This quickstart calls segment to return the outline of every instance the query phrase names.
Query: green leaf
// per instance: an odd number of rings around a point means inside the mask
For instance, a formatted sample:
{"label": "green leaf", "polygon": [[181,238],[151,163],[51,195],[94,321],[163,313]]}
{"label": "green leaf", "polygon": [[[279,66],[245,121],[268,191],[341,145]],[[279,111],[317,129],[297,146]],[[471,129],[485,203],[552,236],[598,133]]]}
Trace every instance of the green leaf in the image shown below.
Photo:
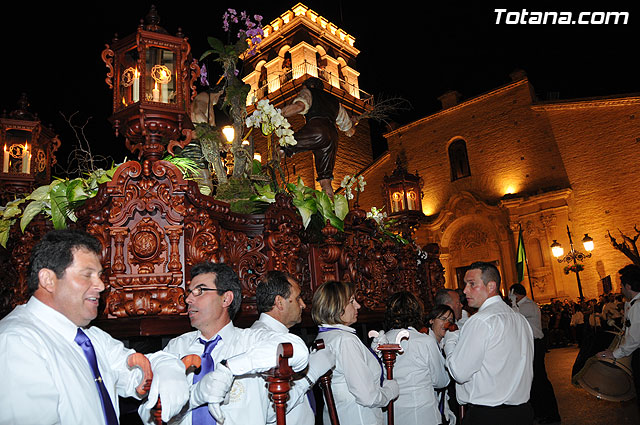
{"label": "green leaf", "polygon": [[262,172],[262,166],[261,162],[255,159],[254,159],[252,163],[252,174],[254,175],[261,174]]}
{"label": "green leaf", "polygon": [[26,199],[29,200],[41,201],[46,199],[47,198],[48,198],[51,185],[44,185],[46,186],[41,186],[36,189],[29,195],[28,195]]}
{"label": "green leaf", "polygon": [[322,215],[325,221],[329,220],[332,225],[341,231],[343,231],[344,226],[344,222],[335,215],[333,211],[333,206],[331,201],[327,194],[321,191],[316,191],[317,206],[318,210]]}
{"label": "green leaf", "polygon": [[66,195],[66,188],[67,184],[57,184],[52,190],[50,194],[51,202],[51,218],[55,229],[62,229],[66,228],[66,220],[69,215],[68,202]]}
{"label": "green leaf", "polygon": [[212,49],[205,51],[201,56],[199,60],[201,61],[203,60],[210,55],[216,52],[213,51],[215,50],[210,50]]}
{"label": "green leaf", "polygon": [[36,200],[29,203],[25,208],[22,216],[20,222],[21,231],[23,232],[33,218],[45,209],[46,205],[44,201],[40,200]]}
{"label": "green leaf", "polygon": [[16,219],[11,219],[13,220],[0,220],[0,245],[1,245],[6,248],[6,245],[9,237],[11,226],[15,223]]}
{"label": "green leaf", "polygon": [[7,205],[2,212],[2,218],[5,219],[10,219],[21,214],[23,212],[22,211],[19,206],[21,203],[25,202],[25,199],[20,199],[20,202],[17,202],[13,201],[7,204]]}
{"label": "green leaf", "polygon": [[209,36],[211,37],[207,37],[208,44],[209,44],[213,51],[219,53],[223,51],[225,46],[221,40],[217,38],[213,37]]}
{"label": "green leaf", "polygon": [[70,181],[66,189],[66,193],[67,203],[76,202],[86,200],[89,196],[89,194],[85,192],[83,185],[84,185],[84,181],[81,179],[75,179]]}
{"label": "green leaf", "polygon": [[275,194],[272,189],[271,185],[268,183],[264,185],[256,184],[254,184],[254,187],[260,198],[262,201],[271,202],[269,203],[275,202]]}
{"label": "green leaf", "polygon": [[295,198],[292,202],[297,208],[302,218],[304,228],[307,228],[311,220],[312,215],[317,212],[315,201],[311,200],[302,201]]}
{"label": "green leaf", "polygon": [[335,214],[339,219],[344,220],[344,219],[349,211],[348,201],[344,195],[340,194],[336,194],[334,197]]}

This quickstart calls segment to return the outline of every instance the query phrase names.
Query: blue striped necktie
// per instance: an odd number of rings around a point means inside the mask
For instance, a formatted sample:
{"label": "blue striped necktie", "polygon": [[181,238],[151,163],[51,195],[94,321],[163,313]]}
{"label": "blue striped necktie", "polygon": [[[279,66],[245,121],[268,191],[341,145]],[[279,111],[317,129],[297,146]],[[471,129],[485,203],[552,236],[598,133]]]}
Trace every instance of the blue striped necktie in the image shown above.
{"label": "blue striped necktie", "polygon": [[[208,373],[214,370],[214,362],[211,353],[221,339],[220,335],[218,335],[212,340],[206,341],[199,337],[199,342],[205,345],[204,351],[201,357],[201,367],[199,373],[194,375],[193,382],[194,384],[198,382]],[[215,420],[208,410],[208,406],[205,404],[192,410],[192,425],[215,425],[216,421]]]}
{"label": "blue striped necktie", "polygon": [[108,425],[118,425],[118,420],[111,399],[102,379],[98,366],[94,348],[88,336],[79,327],[76,336],[74,340],[82,349],[87,360],[92,370],[101,401],[105,418],[105,423]]}

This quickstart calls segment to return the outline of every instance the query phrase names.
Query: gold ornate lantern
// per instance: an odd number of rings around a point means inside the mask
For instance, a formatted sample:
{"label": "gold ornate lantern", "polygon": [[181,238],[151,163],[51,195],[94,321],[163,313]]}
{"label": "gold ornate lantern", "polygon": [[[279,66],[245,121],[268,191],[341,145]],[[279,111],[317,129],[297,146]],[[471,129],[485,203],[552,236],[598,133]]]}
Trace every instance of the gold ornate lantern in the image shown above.
{"label": "gold ornate lantern", "polygon": [[44,127],[37,116],[29,111],[29,102],[25,93],[19,100],[17,109],[8,114],[4,113],[0,118],[0,143],[3,149],[2,157],[3,161],[0,171],[0,201],[3,205],[19,196],[30,193],[37,186],[48,184],[51,178],[51,168],[56,162],[55,153],[62,143],[50,128]]}
{"label": "gold ornate lantern", "polygon": [[424,216],[422,212],[422,187],[423,183],[417,172],[415,175],[408,172],[406,156],[405,152],[401,151],[398,155],[396,161],[396,167],[390,176],[384,175],[385,202],[389,217],[395,217],[399,219],[400,223],[400,228],[403,236],[408,237],[419,223]]}
{"label": "gold ornate lantern", "polygon": [[191,102],[196,94],[194,83],[199,74],[199,67],[192,60],[189,44],[179,29],[177,36],[171,35],[159,25],[160,19],[153,5],[150,11],[135,33],[120,40],[115,38],[111,46],[107,45],[101,56],[109,70],[106,80],[107,84],[113,91],[113,114],[110,119],[117,134],[123,134],[126,140],[127,148],[143,159],[157,160],[161,158],[165,150],[171,152],[175,146],[185,147],[191,139],[192,124],[189,115]]}

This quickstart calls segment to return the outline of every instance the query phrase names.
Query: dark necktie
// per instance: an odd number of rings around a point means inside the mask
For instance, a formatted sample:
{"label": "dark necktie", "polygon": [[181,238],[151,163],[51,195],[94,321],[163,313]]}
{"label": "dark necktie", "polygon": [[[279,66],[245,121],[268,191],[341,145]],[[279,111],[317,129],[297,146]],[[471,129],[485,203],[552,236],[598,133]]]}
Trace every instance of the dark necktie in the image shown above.
{"label": "dark necktie", "polygon": [[[204,351],[201,357],[201,365],[200,372],[194,375],[193,382],[194,384],[198,382],[208,373],[214,370],[214,362],[211,353],[221,339],[220,334],[212,340],[206,341],[199,337],[199,342],[205,345]],[[192,425],[215,425],[216,421],[215,420],[208,410],[208,406],[205,404],[192,410]]]}
{"label": "dark necktie", "polygon": [[100,396],[106,423],[108,425],[118,425],[118,420],[111,400],[108,392],[103,382],[98,366],[94,348],[90,340],[84,332],[79,327],[76,336],[74,340],[82,349],[87,360],[92,370],[97,388]]}

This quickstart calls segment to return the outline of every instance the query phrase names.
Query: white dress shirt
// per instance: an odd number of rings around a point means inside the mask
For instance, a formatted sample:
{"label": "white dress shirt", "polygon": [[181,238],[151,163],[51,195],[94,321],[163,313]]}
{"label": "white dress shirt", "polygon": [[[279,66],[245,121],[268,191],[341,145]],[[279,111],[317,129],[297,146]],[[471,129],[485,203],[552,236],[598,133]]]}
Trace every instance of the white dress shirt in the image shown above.
{"label": "white dress shirt", "polygon": [[[334,324],[324,324],[320,327],[336,329],[319,333],[318,338],[324,340],[325,348],[330,350],[336,355],[336,364],[332,377],[331,386],[338,415],[341,424],[350,425],[382,425],[384,420],[381,408],[386,406],[391,399],[391,394],[388,388],[380,387],[380,381],[382,370],[379,360],[358,338],[353,328],[344,325]],[[324,424],[331,424],[327,408],[325,403],[323,414]]]}
{"label": "white dress shirt", "polygon": [[[397,356],[393,371],[393,376],[400,388],[399,396],[394,402],[394,420],[396,425],[441,424],[441,415],[438,408],[438,399],[435,389],[446,387],[449,383],[449,376],[445,368],[445,362],[433,333],[427,334],[421,333],[410,326],[409,330],[409,339],[400,341],[404,352]],[[390,330],[386,334],[390,342],[395,341],[396,337],[400,330]]]}
{"label": "white dress shirt", "polygon": [[513,309],[523,315],[531,327],[533,332],[534,339],[540,339],[544,337],[544,334],[542,330],[541,319],[541,312],[539,306],[532,300],[525,296],[517,302]]}
{"label": "white dress shirt", "polygon": [[[0,322],[0,416],[0,424],[18,424],[105,425],[105,420],[100,397],[94,379],[94,375],[81,347],[74,341],[78,327],[62,314],[39,301],[34,296],[26,304],[18,306]],[[125,348],[123,344],[98,328],[91,327],[83,330],[90,339],[95,351],[99,369],[117,416],[119,416],[118,396],[139,398],[134,388],[141,383],[142,373],[138,368],[128,369],[127,360],[134,350]],[[168,361],[176,367],[183,368],[180,361],[164,353],[149,357],[153,367],[162,361]]]}
{"label": "white dress shirt", "polygon": [[533,374],[533,333],[524,316],[515,312],[497,295],[487,299],[475,314],[468,319],[460,331],[445,333],[445,346],[446,364],[456,383],[457,400],[462,404],[468,403],[487,406],[516,405],[528,402]]}
{"label": "white dress shirt", "polygon": [[[284,334],[262,329],[249,329],[237,328],[230,322],[215,335],[211,339],[219,335],[221,339],[211,353],[215,365],[232,357],[246,352],[256,345],[273,347],[274,361],[274,367],[276,360],[276,351],[279,344],[285,342],[293,343],[294,354],[289,360],[289,364],[294,371],[299,371],[307,367],[308,350],[302,339],[293,334]],[[229,401],[222,404],[221,409],[225,417],[224,425],[264,425],[266,421],[268,405],[262,397],[265,382],[257,380],[253,374],[241,377],[236,377],[228,396]],[[198,339],[203,337],[199,331],[192,331],[171,340],[164,349],[165,352],[174,354],[181,358],[190,354],[196,354],[201,356],[204,351],[204,345]],[[168,423],[172,424],[188,425],[192,424],[190,411],[185,411],[175,417]],[[189,382],[193,381],[193,372],[188,377]]]}
{"label": "white dress shirt", "polygon": [[625,331],[624,338],[620,346],[613,351],[613,356],[617,359],[624,357],[630,356],[636,349],[640,349],[640,292],[629,302],[625,303]]}
{"label": "white dress shirt", "polygon": [[[314,413],[307,399],[306,394],[310,387],[305,378],[292,380],[292,386],[289,392],[289,399],[287,402],[287,410],[286,419],[287,425],[313,425],[315,421]],[[289,329],[283,324],[266,313],[261,313],[260,317],[251,327],[251,329],[264,329],[285,334],[289,333]],[[267,424],[276,424],[275,410],[268,397],[268,392],[265,387],[263,397],[269,404]],[[259,376],[254,379],[264,379]]]}

